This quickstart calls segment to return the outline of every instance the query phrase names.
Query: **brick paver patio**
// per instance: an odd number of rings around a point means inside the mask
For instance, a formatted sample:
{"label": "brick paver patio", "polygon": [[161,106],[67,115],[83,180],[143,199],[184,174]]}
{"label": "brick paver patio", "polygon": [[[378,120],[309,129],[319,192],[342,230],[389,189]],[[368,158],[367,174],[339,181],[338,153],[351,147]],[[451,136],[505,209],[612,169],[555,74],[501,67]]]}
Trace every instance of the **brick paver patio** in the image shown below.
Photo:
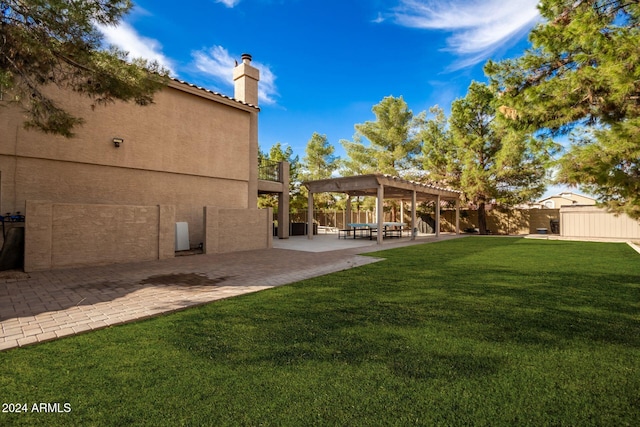
{"label": "brick paver patio", "polygon": [[418,242],[404,242],[399,244],[347,249],[320,253],[281,249],[258,250],[226,254],[186,256],[167,260],[28,273],[15,273],[0,279],[0,351],[119,324],[246,293],[253,292],[375,262],[380,259],[357,254]]}

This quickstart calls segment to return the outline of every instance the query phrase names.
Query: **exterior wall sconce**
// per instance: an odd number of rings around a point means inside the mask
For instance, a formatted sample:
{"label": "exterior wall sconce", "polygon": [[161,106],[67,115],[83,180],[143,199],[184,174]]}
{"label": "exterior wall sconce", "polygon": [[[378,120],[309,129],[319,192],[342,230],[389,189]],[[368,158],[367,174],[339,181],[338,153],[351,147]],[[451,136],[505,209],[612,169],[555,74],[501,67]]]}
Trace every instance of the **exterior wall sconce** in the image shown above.
{"label": "exterior wall sconce", "polygon": [[122,138],[113,138],[113,142],[115,147],[120,147],[120,146],[124,141],[124,139]]}

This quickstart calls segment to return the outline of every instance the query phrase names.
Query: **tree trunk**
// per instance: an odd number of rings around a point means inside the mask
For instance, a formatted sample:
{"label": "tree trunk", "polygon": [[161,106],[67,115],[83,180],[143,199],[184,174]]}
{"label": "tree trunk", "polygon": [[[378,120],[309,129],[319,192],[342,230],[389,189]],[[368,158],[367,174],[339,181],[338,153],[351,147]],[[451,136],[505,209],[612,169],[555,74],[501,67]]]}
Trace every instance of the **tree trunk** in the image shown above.
{"label": "tree trunk", "polygon": [[478,224],[479,234],[484,235],[488,234],[487,233],[487,223],[486,219],[485,202],[483,201],[479,203],[478,210]]}

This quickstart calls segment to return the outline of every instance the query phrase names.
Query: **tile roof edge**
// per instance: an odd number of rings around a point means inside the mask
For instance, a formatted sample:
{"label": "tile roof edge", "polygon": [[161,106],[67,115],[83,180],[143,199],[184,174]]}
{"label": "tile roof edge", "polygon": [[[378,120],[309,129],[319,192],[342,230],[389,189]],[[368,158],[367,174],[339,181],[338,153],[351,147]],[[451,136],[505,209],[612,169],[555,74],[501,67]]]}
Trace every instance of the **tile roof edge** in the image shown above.
{"label": "tile roof edge", "polygon": [[200,90],[209,94],[211,94],[237,103],[260,110],[258,106],[248,103],[218,92],[213,91],[197,85],[175,78],[171,77],[170,80],[177,83],[188,86],[195,89]]}

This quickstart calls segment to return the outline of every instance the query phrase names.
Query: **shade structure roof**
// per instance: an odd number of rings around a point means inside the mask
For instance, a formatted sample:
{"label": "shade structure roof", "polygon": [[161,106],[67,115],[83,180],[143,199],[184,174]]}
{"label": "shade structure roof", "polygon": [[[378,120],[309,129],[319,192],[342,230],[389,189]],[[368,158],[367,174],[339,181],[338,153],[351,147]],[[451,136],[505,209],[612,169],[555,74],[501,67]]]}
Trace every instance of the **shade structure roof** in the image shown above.
{"label": "shade structure roof", "polygon": [[383,186],[384,192],[385,199],[407,200],[411,200],[414,190],[416,194],[417,201],[427,201],[436,200],[439,195],[442,200],[458,200],[461,195],[460,191],[448,189],[432,185],[420,183],[403,179],[389,175],[376,173],[364,175],[345,177],[340,177],[321,180],[309,181],[303,183],[308,189],[310,193],[319,193],[328,192],[345,193],[351,196],[377,196],[378,187]]}

